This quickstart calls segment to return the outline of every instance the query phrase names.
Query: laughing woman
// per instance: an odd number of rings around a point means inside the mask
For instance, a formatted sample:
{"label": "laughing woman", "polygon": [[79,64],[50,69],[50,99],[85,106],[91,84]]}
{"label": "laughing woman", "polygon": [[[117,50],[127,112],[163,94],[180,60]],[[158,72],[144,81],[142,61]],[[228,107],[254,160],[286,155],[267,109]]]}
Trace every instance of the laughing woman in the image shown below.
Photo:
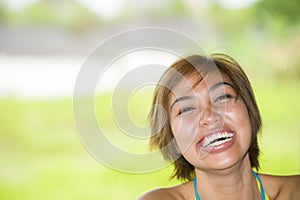
{"label": "laughing woman", "polygon": [[238,200],[271,200],[275,199],[282,200],[300,200],[300,176],[277,176],[258,174],[253,170],[258,171],[259,167],[259,149],[257,141],[257,136],[261,126],[261,117],[248,78],[237,62],[229,56],[222,54],[214,54],[209,57],[198,55],[189,56],[178,61],[168,68],[161,78],[154,93],[153,108],[150,114],[150,120],[152,132],[150,143],[151,147],[158,147],[162,153],[165,159],[174,161],[174,177],[185,181],[181,184],[173,187],[153,190],[143,195],[139,200],[155,200],[159,199],[166,200],[170,199],[179,200],[219,200],[223,199]]}

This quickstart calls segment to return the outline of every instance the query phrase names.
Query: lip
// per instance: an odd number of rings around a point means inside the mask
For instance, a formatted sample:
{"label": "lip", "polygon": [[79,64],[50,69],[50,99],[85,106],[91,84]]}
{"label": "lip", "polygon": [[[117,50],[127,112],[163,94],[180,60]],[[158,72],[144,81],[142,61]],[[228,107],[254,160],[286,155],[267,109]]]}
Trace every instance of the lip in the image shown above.
{"label": "lip", "polygon": [[[204,135],[199,141],[197,145],[202,149],[200,150],[211,153],[216,153],[224,151],[230,148],[234,143],[236,139],[236,133],[234,131],[227,129],[218,129],[220,130],[215,130],[211,132],[208,132],[208,134]],[[219,145],[218,145],[211,147],[204,147],[203,148],[202,143],[206,137],[222,132],[228,132],[233,133],[232,139],[231,140],[226,142]]]}

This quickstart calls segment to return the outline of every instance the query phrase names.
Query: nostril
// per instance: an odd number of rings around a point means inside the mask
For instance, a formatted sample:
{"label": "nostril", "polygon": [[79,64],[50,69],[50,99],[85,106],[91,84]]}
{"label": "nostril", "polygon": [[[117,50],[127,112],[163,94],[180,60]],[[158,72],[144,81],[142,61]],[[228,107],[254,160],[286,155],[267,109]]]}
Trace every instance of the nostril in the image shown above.
{"label": "nostril", "polygon": [[206,126],[210,125],[202,120],[200,122],[200,126],[204,127],[208,127]]}

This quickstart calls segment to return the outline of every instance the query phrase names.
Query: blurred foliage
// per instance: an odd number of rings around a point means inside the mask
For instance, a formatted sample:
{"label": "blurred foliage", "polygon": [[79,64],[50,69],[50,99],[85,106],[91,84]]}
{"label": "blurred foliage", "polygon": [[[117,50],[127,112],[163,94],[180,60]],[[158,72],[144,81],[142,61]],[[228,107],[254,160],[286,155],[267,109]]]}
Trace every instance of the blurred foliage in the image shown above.
{"label": "blurred foliage", "polygon": [[222,28],[227,35],[231,35],[234,37],[242,32],[246,31],[250,29],[255,29],[257,31],[272,37],[277,36],[285,37],[285,34],[289,34],[290,30],[298,29],[299,32],[300,24],[300,12],[297,11],[300,6],[300,1],[296,0],[287,1],[261,0],[245,8],[237,9],[230,9],[222,7],[223,6],[216,2],[212,3],[207,13],[209,17],[208,19],[218,27]]}
{"label": "blurred foliage", "polygon": [[29,5],[23,9],[9,12],[6,16],[6,21],[11,24],[18,25],[28,25],[51,26],[55,26],[77,30],[82,30],[97,26],[101,24],[100,19],[96,15],[86,8],[81,4],[75,1],[71,0],[55,1],[57,0],[43,0]]}
{"label": "blurred foliage", "polygon": [[300,13],[294,11],[300,7],[300,1],[294,0],[286,2],[281,1],[261,0],[254,4],[244,8],[238,9],[231,9],[225,8],[216,2],[212,4],[206,14],[208,19],[214,26],[217,32],[226,42],[228,46],[232,46],[239,51],[238,55],[246,60],[246,69],[257,75],[265,79],[265,77],[278,79],[277,78],[300,80],[300,69],[299,65],[300,61],[298,54],[300,45]]}
{"label": "blurred foliage", "polygon": [[[286,32],[292,27],[299,27],[300,19],[300,15],[297,9],[300,7],[300,1],[296,0],[283,1],[265,0],[261,0],[247,7],[239,9],[230,9],[222,7],[222,5],[216,1],[212,1],[208,5],[196,4],[193,8],[185,2],[181,0],[166,0],[168,1],[156,2],[150,5],[150,1],[143,2],[137,1],[128,1],[125,5],[120,14],[114,19],[110,20],[110,23],[114,23],[114,20],[123,21],[135,19],[143,20],[168,19],[179,17],[188,18],[192,20],[199,20],[204,17],[206,21],[210,22],[216,27],[222,30],[225,35],[234,37],[242,31],[246,31],[250,29],[255,29],[259,32],[267,32],[268,36],[279,35]],[[96,27],[102,24],[101,18],[75,0],[41,0],[22,9],[17,11],[8,11],[2,0],[0,0],[0,21],[11,24],[57,26],[74,29],[82,29],[92,27]],[[195,15],[195,9],[197,14]]]}
{"label": "blurred foliage", "polygon": [[188,12],[186,11],[185,4],[180,0],[167,0],[169,1],[165,1],[158,9],[154,9],[148,8],[149,18],[155,19],[164,18],[170,18],[182,15],[182,13]]}
{"label": "blurred foliage", "polygon": [[0,0],[0,22],[2,22],[6,20],[8,13],[6,12],[8,12],[6,7],[2,0]]}
{"label": "blurred foliage", "polygon": [[[269,0],[260,0],[255,4],[245,8],[233,10],[226,9],[215,2],[205,9],[194,8],[193,15],[181,0],[170,1],[150,7],[132,8],[125,4],[124,14],[117,20],[150,19],[160,20],[181,17],[185,20],[204,21],[211,25],[214,30],[226,45],[236,49],[235,57],[242,58],[242,64],[251,80],[254,80],[254,88],[263,119],[263,129],[260,143],[262,151],[261,161],[262,172],[274,174],[300,174],[299,145],[299,121],[297,117],[300,112],[300,95],[298,91],[300,86],[300,68],[299,49],[300,45],[299,8],[300,1],[296,0],[283,1]],[[135,199],[144,192],[155,187],[162,187],[178,183],[176,180],[171,182],[167,179],[173,170],[169,167],[161,171],[140,175],[126,174],[105,167],[97,163],[85,150],[76,134],[74,127],[71,99],[45,102],[35,101],[21,101],[10,98],[0,99],[0,144],[1,148],[0,155],[0,199],[118,199]],[[8,11],[4,3],[0,0],[0,20],[1,24],[32,26],[55,26],[79,31],[104,25],[100,18],[82,5],[71,0],[44,0],[17,11]],[[146,142],[142,141],[138,144],[119,136],[111,110],[111,98],[108,94],[96,97],[95,114],[104,125],[107,135],[117,146],[133,150],[145,148]],[[128,103],[130,116],[138,125],[143,123],[142,117],[146,115],[145,105],[149,100],[149,92],[144,92]],[[120,117],[126,117],[120,113]]]}
{"label": "blurred foliage", "polygon": [[276,21],[277,20],[281,20],[289,25],[299,25],[300,21],[300,14],[299,10],[300,6],[300,1],[298,0],[279,1],[269,0],[259,0],[255,6],[258,19],[265,20],[266,20],[265,23],[269,23],[269,21],[267,20],[272,20]]}
{"label": "blurred foliage", "polygon": [[181,16],[189,11],[186,8],[185,3],[181,0],[173,0],[157,1],[152,3],[152,5],[150,0],[142,1],[131,1],[129,0],[127,4],[125,5],[121,14],[119,18],[120,21],[133,20],[131,19],[146,20],[158,20],[169,19],[180,16]]}
{"label": "blurred foliage", "polygon": [[207,11],[208,15],[208,21],[210,21],[224,33],[226,33],[229,37],[231,34],[234,38],[237,34],[241,34],[240,30],[241,31],[244,31],[246,28],[246,30],[250,28],[254,25],[255,20],[253,17],[253,11],[252,7],[249,7],[233,10],[222,7],[219,3],[215,2],[209,7],[211,8]]}
{"label": "blurred foliage", "polygon": [[[156,187],[164,187],[180,183],[175,180],[170,181],[169,177],[173,167],[168,167],[154,172],[141,174],[130,174],[110,169],[96,162],[86,151],[80,142],[74,127],[71,99],[46,101],[22,101],[11,98],[0,99],[0,137],[1,155],[0,166],[0,199],[57,199],[116,199],[120,196],[124,199],[135,199],[143,193]],[[255,83],[254,87],[264,122],[260,144],[262,151],[261,160],[261,172],[275,174],[295,174],[300,173],[300,164],[298,146],[299,148],[299,121],[297,117],[300,112],[300,93],[295,92],[300,86],[299,82],[276,81],[272,82]],[[105,123],[105,127],[110,130],[117,130],[115,121],[108,119],[111,115],[111,110],[106,108],[106,105],[111,105],[111,94],[107,93],[96,97],[96,114],[102,119],[107,120],[100,123]],[[137,115],[132,118],[144,115],[144,98],[150,96],[148,90],[144,95],[138,93],[132,103],[136,106],[131,106],[131,113]],[[119,141],[114,140],[113,144],[119,147],[125,147],[128,140],[118,137]],[[112,131],[106,131],[106,136],[115,135]]]}

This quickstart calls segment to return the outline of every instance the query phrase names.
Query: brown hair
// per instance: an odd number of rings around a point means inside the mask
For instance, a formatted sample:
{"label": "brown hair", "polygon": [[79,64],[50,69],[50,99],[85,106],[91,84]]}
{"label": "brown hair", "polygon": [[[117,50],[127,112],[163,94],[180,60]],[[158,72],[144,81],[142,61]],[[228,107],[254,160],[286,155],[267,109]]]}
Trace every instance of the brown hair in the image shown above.
{"label": "brown hair", "polygon": [[197,73],[201,75],[200,78],[203,78],[206,74],[214,71],[218,71],[227,76],[231,81],[234,89],[239,97],[242,99],[246,106],[249,116],[252,134],[251,144],[249,150],[248,149],[251,165],[251,167],[258,169],[259,165],[258,157],[259,155],[259,149],[257,141],[257,134],[261,127],[261,119],[258,107],[249,81],[245,73],[237,62],[229,56],[224,54],[213,54],[208,57],[200,55],[193,55],[179,60],[169,67],[162,76],[159,81],[154,92],[154,96],[152,104],[152,108],[149,114],[151,133],[150,146],[152,149],[158,147],[166,160],[174,161],[174,173],[172,178],[177,177],[175,178],[186,180],[186,179],[191,180],[194,176],[194,166],[189,163],[179,152],[174,141],[174,137],[171,129],[169,113],[169,97],[173,88],[185,77],[193,75]]}

